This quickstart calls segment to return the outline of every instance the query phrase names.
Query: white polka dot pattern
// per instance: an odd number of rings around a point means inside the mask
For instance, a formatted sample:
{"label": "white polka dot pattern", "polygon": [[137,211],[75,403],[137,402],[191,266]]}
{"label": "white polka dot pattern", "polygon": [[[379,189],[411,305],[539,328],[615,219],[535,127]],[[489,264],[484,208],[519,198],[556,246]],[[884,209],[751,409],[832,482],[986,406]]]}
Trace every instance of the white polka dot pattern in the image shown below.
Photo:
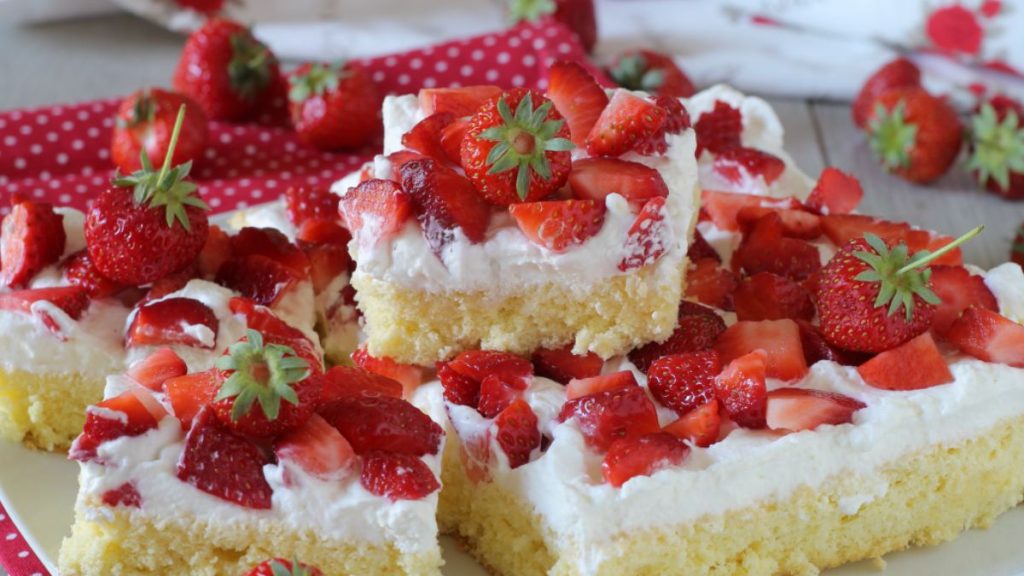
{"label": "white polka dot pattern", "polygon": [[0,563],[10,576],[41,576],[49,574],[45,567],[32,550],[8,515],[2,503],[0,503]]}

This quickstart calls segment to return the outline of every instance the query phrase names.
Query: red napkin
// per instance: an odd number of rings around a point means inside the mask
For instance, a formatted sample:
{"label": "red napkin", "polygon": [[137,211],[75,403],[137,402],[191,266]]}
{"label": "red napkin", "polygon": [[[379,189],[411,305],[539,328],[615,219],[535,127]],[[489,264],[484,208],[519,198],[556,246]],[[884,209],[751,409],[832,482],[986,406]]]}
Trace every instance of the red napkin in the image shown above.
{"label": "red napkin", "polygon": [[30,547],[13,522],[8,516],[4,506],[0,502],[0,563],[7,571],[10,576],[39,576],[48,575],[49,573]]}

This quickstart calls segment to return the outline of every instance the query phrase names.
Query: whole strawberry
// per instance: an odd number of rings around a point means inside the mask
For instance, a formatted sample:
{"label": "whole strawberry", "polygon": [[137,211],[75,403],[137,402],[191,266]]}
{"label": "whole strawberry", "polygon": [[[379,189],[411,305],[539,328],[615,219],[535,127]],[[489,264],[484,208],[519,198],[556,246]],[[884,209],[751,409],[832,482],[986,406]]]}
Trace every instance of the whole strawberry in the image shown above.
{"label": "whole strawberry", "polygon": [[382,128],[377,116],[381,97],[376,86],[366,71],[359,65],[349,63],[344,65],[306,64],[300,67],[290,79],[289,99],[292,123],[301,140],[319,149],[326,150],[357,148],[367,144]]}
{"label": "whole strawberry", "polygon": [[211,19],[187,39],[172,83],[176,90],[196,100],[213,120],[241,121],[256,118],[272,97],[273,80],[279,75],[279,63],[269,48],[254,37],[249,29],[238,23],[224,19]]}
{"label": "whole strawberry", "polygon": [[914,87],[889,90],[880,95],[873,106],[869,120],[868,131],[871,149],[886,170],[912,182],[927,183],[935,180],[947,172],[956,159],[962,144],[962,125],[955,109],[943,99],[931,95],[922,89]]}
{"label": "whole strawberry", "polygon": [[141,168],[141,152],[144,148],[149,158],[165,158],[178,111],[183,105],[186,110],[186,122],[171,161],[172,166],[201,159],[208,141],[207,115],[196,102],[185,96],[158,88],[139,90],[122,101],[117,113],[113,133],[111,155],[115,165],[121,172],[134,172]]}
{"label": "whole strawberry", "polygon": [[856,126],[862,129],[866,127],[875,101],[879,95],[890,89],[915,87],[920,86],[921,71],[916,64],[905,58],[898,58],[884,65],[872,74],[862,86],[851,107],[852,117]]}
{"label": "whole strawberry", "polygon": [[12,199],[11,213],[2,220],[0,227],[0,286],[15,287],[26,287],[35,275],[59,259],[65,250],[67,238],[63,222],[65,216],[55,212],[53,206],[47,203],[31,201],[16,195]]}
{"label": "whole strawberry", "polygon": [[509,7],[509,16],[513,23],[517,23],[521,21],[536,21],[545,17],[550,17],[564,25],[577,35],[585,51],[591,52],[597,40],[597,27],[594,0],[510,0]]}
{"label": "whole strawberry", "polygon": [[573,147],[568,126],[551,101],[536,92],[524,89],[515,89],[485,103],[472,118],[461,148],[462,167],[480,195],[492,204],[501,205],[538,201],[552,194],[566,183],[571,167],[570,151]]}
{"label": "whole strawberry", "polygon": [[1004,96],[997,96],[978,107],[971,119],[969,168],[981,186],[994,193],[1009,199],[1024,199],[1024,105]]}
{"label": "whole strawberry", "polygon": [[90,259],[101,276],[128,286],[149,284],[186,267],[194,261],[204,246],[208,233],[207,205],[196,195],[197,185],[186,180],[191,168],[190,161],[172,168],[171,163],[184,120],[185,106],[180,109],[163,164],[159,172],[154,170],[144,150],[142,154],[142,169],[130,175],[115,177],[111,186],[95,199],[86,217],[84,232]]}
{"label": "whole strawberry", "polygon": [[664,54],[647,50],[634,50],[621,54],[609,70],[611,77],[619,86],[632,90],[641,90],[655,95],[679,98],[691,97],[696,91],[692,82],[678,66],[672,58]]}
{"label": "whole strawberry", "polygon": [[217,13],[222,9],[225,3],[225,0],[174,0],[177,5],[182,8],[193,10],[202,14],[208,15]]}
{"label": "whole strawberry", "polygon": [[245,576],[323,576],[323,572],[318,568],[300,562],[296,560],[289,561],[281,558],[271,560],[267,560],[252,568]]}

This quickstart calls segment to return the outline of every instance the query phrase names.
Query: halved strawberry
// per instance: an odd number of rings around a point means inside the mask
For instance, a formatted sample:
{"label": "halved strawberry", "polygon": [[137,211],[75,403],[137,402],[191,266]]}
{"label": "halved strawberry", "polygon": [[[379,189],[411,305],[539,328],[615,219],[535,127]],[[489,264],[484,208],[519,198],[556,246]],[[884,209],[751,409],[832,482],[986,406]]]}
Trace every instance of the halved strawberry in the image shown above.
{"label": "halved strawberry", "polygon": [[680,305],[678,324],[670,337],[661,343],[653,342],[636,349],[629,353],[629,359],[637,368],[646,373],[652,363],[662,356],[707,350],[713,347],[719,336],[726,328],[725,321],[711,309],[693,302],[683,301]]}
{"label": "halved strawberry", "polygon": [[701,194],[701,203],[702,211],[708,215],[715,226],[723,230],[736,232],[740,230],[738,215],[743,208],[763,206],[765,198],[749,194],[730,192],[726,192],[704,189]]}
{"label": "halved strawberry", "polygon": [[578,147],[585,148],[588,135],[610,101],[604,90],[584,68],[575,62],[562,61],[552,64],[549,70],[547,96],[566,120],[569,127],[572,142]]}
{"label": "halved strawberry", "polygon": [[157,427],[161,418],[166,414],[159,402],[154,399],[146,389],[139,387],[124,392],[118,396],[106,399],[86,409],[86,418],[82,433],[73,443],[69,452],[69,459],[83,462],[96,460],[98,447],[105,442],[126,436],[138,436]]}
{"label": "halved strawberry", "polygon": [[279,302],[281,298],[298,284],[296,277],[289,268],[270,258],[256,254],[233,258],[222,265],[216,276],[217,283],[237,292],[259,304],[271,306]]}
{"label": "halved strawberry", "polygon": [[703,236],[699,230],[695,229],[693,239],[688,247],[687,257],[690,262],[695,262],[705,259],[712,259],[717,263],[721,263],[721,257],[718,253]]}
{"label": "halved strawberry", "polygon": [[485,350],[474,350],[461,353],[447,364],[458,373],[464,376],[480,382],[489,375],[494,374],[506,380],[519,380],[527,385],[533,374],[533,365],[527,360],[521,357],[510,353]]}
{"label": "halved strawberry", "polygon": [[674,411],[680,416],[715,399],[715,378],[722,372],[722,363],[720,355],[714,350],[707,350],[666,356],[655,361],[648,370],[648,388],[654,397],[664,406]]}
{"label": "halved strawberry", "polygon": [[274,441],[274,452],[279,462],[291,462],[313,476],[324,479],[336,478],[345,473],[355,462],[355,453],[352,447],[339,431],[318,415],[314,414],[303,426],[292,431]]}
{"label": "halved strawberry", "polygon": [[134,363],[130,366],[126,374],[136,382],[153,391],[163,391],[164,381],[186,375],[188,371],[188,366],[172,349],[164,347],[158,349],[145,358]]}
{"label": "halved strawberry", "polygon": [[411,196],[426,239],[436,254],[451,240],[456,227],[460,228],[468,239],[474,243],[483,242],[490,220],[490,207],[477,193],[472,183],[466,178],[436,161],[428,159],[406,161],[400,168],[403,187]]}
{"label": "halved strawberry", "polygon": [[449,158],[441,142],[443,130],[455,120],[455,116],[448,112],[436,112],[420,121],[402,136],[401,143],[407,148],[427,156],[439,162],[447,163]]}
{"label": "halved strawberry", "polygon": [[741,268],[748,274],[755,274],[759,272],[769,272],[795,280],[803,280],[821,268],[820,255],[817,247],[805,241],[783,236],[784,230],[781,219],[776,213],[769,213],[758,220],[749,233],[745,235],[741,244],[734,254],[733,265]]}
{"label": "halved strawberry", "polygon": [[317,219],[336,219],[339,197],[335,195],[326,187],[290,186],[283,195],[286,211],[289,219],[296,227],[308,220]]}
{"label": "halved strawberry", "polygon": [[566,387],[566,400],[574,400],[585,396],[632,386],[638,386],[634,374],[628,369],[614,373],[570,380]]}
{"label": "halved strawberry", "polygon": [[961,351],[984,361],[1005,364],[1018,367],[1024,367],[1024,326],[1013,321],[993,311],[975,307],[970,307],[965,310],[960,318],[953,322],[946,334],[946,338]]}
{"label": "halved strawberry", "polygon": [[770,430],[784,430],[794,432],[815,429],[822,425],[838,425],[852,422],[853,414],[867,405],[857,400],[841,394],[810,389],[782,388],[767,393],[766,425]]}
{"label": "halved strawberry", "polygon": [[0,310],[6,310],[27,313],[32,313],[33,304],[43,301],[51,303],[62,310],[73,319],[79,319],[89,306],[89,298],[85,290],[77,286],[29,289],[0,292]]}
{"label": "halved strawberry", "polygon": [[705,404],[691,410],[677,420],[664,427],[663,431],[690,442],[699,447],[707,447],[713,444],[718,440],[722,423],[722,418],[718,400],[714,398]]}
{"label": "halved strawberry", "polygon": [[685,288],[685,296],[708,306],[724,310],[732,310],[734,306],[734,294],[739,283],[737,276],[731,271],[721,266],[717,260],[709,258],[691,262],[687,272]]}
{"label": "halved strawberry", "polygon": [[126,288],[120,284],[103,276],[93,264],[87,250],[84,249],[68,257],[62,264],[63,274],[70,284],[83,288],[91,298],[101,299],[114,296]]}
{"label": "halved strawberry", "polygon": [[360,479],[361,485],[372,494],[388,498],[392,501],[421,499],[440,489],[440,484],[430,467],[419,458],[406,454],[382,452],[372,452],[364,455]]}
{"label": "halved strawberry", "polygon": [[205,349],[215,348],[220,323],[213,311],[203,303],[190,298],[174,297],[145,304],[137,310],[126,336],[126,343],[128,347],[178,344]]}
{"label": "halved strawberry", "polygon": [[310,263],[311,271],[310,276],[314,293],[319,295],[325,292],[341,275],[346,274],[355,267],[345,246],[334,244],[323,244],[303,248]]}
{"label": "halved strawberry", "polygon": [[785,162],[776,156],[758,149],[739,146],[720,150],[716,155],[713,162],[713,170],[724,179],[734,184],[743,184],[755,178],[761,177],[765,184],[770,186],[781,176],[785,169]]}
{"label": "halved strawberry", "polygon": [[[409,161],[429,158],[427,156],[408,150],[400,150],[390,154],[386,157],[390,165],[390,180],[396,183],[400,182],[402,177],[400,170],[402,165]],[[372,169],[370,176],[359,183],[361,183],[373,178]]]}
{"label": "halved strawberry", "polygon": [[730,148],[742,145],[741,139],[742,129],[742,116],[739,110],[722,101],[716,101],[713,109],[701,115],[694,125],[697,138],[697,147],[696,154],[698,159],[704,149],[716,154]]}
{"label": "halved strawberry", "polygon": [[45,267],[56,262],[65,250],[66,236],[63,224],[63,216],[54,212],[52,205],[15,198],[10,213],[4,218],[0,227],[0,284],[10,287],[21,287],[27,285],[29,281]]}
{"label": "halved strawberry", "polygon": [[783,318],[810,320],[815,316],[815,308],[809,291],[799,284],[787,278],[767,272],[760,272],[743,280],[736,289],[733,298],[738,320],[778,320]]}
{"label": "halved strawberry", "polygon": [[821,173],[817,182],[806,201],[807,207],[821,214],[847,214],[856,209],[863,197],[864,192],[859,182],[856,178],[833,167],[826,167]]}
{"label": "halved strawberry", "polygon": [[715,349],[721,354],[723,363],[727,363],[756,351],[762,351],[766,364],[767,376],[784,380],[794,380],[803,377],[808,370],[802,347],[799,327],[793,320],[783,319],[770,321],[741,321],[731,326],[719,336]]}
{"label": "halved strawberry", "polygon": [[219,226],[210,225],[206,241],[196,261],[197,271],[202,278],[213,279],[221,267],[232,255],[231,239]]}
{"label": "halved strawberry", "polygon": [[468,118],[457,118],[443,129],[440,138],[440,144],[445,153],[447,160],[456,165],[461,165],[461,151],[462,143],[466,136],[470,127]]}
{"label": "halved strawberry", "polygon": [[354,396],[339,399],[321,408],[320,413],[326,421],[339,430],[350,443],[357,454],[363,455],[369,452],[390,452],[418,456],[438,453],[444,430],[425,414],[406,401],[386,396],[373,397],[363,396]]}
{"label": "halved strawberry", "polygon": [[438,362],[436,366],[437,374],[443,389],[443,394],[446,401],[453,404],[468,406],[476,408],[479,403],[480,381],[463,375],[455,370],[446,362]]}
{"label": "halved strawberry", "polygon": [[644,267],[657,261],[669,248],[670,227],[667,222],[667,211],[665,207],[665,197],[654,197],[646,202],[628,231],[624,249],[624,255],[618,266],[619,270],[624,272]]}
{"label": "halved strawberry", "polygon": [[971,305],[993,311],[999,311],[998,302],[984,281],[983,276],[975,276],[962,266],[931,266],[932,291],[942,300],[936,307],[935,314],[932,323],[932,330],[939,335],[944,335],[956,319]]}
{"label": "halved strawberry", "polygon": [[493,418],[510,406],[514,401],[520,398],[522,392],[526,387],[526,383],[520,379],[516,378],[506,380],[495,374],[487,375],[481,382],[478,410],[485,418]]}
{"label": "halved strawberry", "polygon": [[661,175],[657,170],[639,163],[615,158],[597,158],[580,159],[573,162],[568,181],[574,197],[599,201],[603,204],[606,197],[612,193],[617,193],[632,202],[642,204],[651,198],[668,196],[668,188]]}
{"label": "halved strawberry", "polygon": [[592,156],[609,156],[616,157],[643,146],[663,129],[667,114],[663,108],[626,90],[617,90],[597,120],[586,139],[587,152]]}
{"label": "halved strawberry", "polygon": [[298,279],[304,279],[309,277],[309,263],[304,253],[281,231],[271,228],[244,227],[231,237],[233,255],[235,259],[245,258],[254,255],[262,256],[275,262],[286,268]]}
{"label": "halved strawberry", "polygon": [[606,210],[604,203],[594,200],[556,200],[515,204],[509,207],[509,212],[525,235],[534,243],[556,253],[565,251],[568,247],[579,245],[600,231],[604,222]]}
{"label": "halved strawberry", "polygon": [[400,383],[390,378],[359,368],[339,365],[333,367],[324,373],[320,401],[321,405],[326,405],[341,399],[355,397],[389,397],[397,399],[401,399],[403,395],[403,389]]}
{"label": "halved strawberry", "polygon": [[355,365],[365,370],[396,381],[402,385],[404,391],[410,393],[422,384],[424,380],[423,370],[418,366],[399,363],[388,357],[376,357],[369,354],[368,350],[365,345],[352,352],[351,357]]}
{"label": "halved strawberry", "polygon": [[219,383],[215,369],[185,375],[167,380],[163,385],[165,393],[171,405],[174,414],[182,424],[183,429],[189,429],[195,417],[202,409],[213,401],[219,388]]}
{"label": "halved strawberry", "polygon": [[559,421],[564,421],[575,417],[587,445],[598,451],[605,451],[614,441],[627,438],[633,438],[656,432],[660,430],[655,405],[640,386],[627,386],[611,390],[604,391],[567,401],[560,412]]}
{"label": "halved strawberry", "polygon": [[451,113],[454,117],[459,118],[472,115],[487,101],[498,96],[502,91],[499,87],[491,85],[478,85],[474,86],[451,88],[427,88],[421,89],[418,96],[420,107],[425,117],[438,113]]}
{"label": "halved strawberry", "polygon": [[576,355],[572,351],[574,345],[570,344],[560,348],[542,348],[535,351],[531,357],[537,374],[551,379],[566,385],[570,380],[588,378],[599,375],[605,362],[596,354],[591,352],[584,355]]}
{"label": "halved strawberry", "polygon": [[770,213],[777,214],[781,221],[783,235],[787,237],[808,240],[819,238],[822,234],[821,224],[819,216],[805,210],[762,206],[747,206],[740,209],[736,216],[741,228],[748,231],[763,217]]}
{"label": "halved strawberry", "polygon": [[531,454],[541,446],[541,436],[538,426],[538,418],[527,402],[519,398],[513,401],[495,417],[496,439],[508,458],[510,468],[514,469],[529,462]]}
{"label": "halved strawberry", "polygon": [[730,419],[741,427],[758,429],[765,427],[767,389],[766,388],[767,353],[762,350],[756,350],[750,353],[733,359],[716,379],[715,384],[718,399]]}
{"label": "halved strawberry", "polygon": [[649,476],[663,468],[681,464],[689,454],[689,448],[682,439],[666,432],[656,432],[650,434],[618,440],[609,447],[602,464],[602,473],[606,481],[614,487],[619,487],[632,478],[639,476]]}
{"label": "halved strawberry", "polygon": [[388,239],[399,233],[413,213],[413,204],[411,196],[405,192],[397,182],[390,180],[370,179],[349,190],[339,201],[339,213],[346,227],[355,234],[367,228],[362,238],[368,238],[376,242]]}
{"label": "halved strawberry", "polygon": [[296,234],[297,245],[303,249],[313,246],[321,246],[325,245],[338,246],[345,248],[351,239],[351,234],[337,220],[337,211],[332,218],[313,218],[305,220],[300,226]]}
{"label": "halved strawberry", "polygon": [[931,333],[926,332],[901,345],[881,353],[859,366],[857,370],[866,383],[874,387],[889,390],[914,390],[932,387],[952,382],[954,378],[934,341]]}

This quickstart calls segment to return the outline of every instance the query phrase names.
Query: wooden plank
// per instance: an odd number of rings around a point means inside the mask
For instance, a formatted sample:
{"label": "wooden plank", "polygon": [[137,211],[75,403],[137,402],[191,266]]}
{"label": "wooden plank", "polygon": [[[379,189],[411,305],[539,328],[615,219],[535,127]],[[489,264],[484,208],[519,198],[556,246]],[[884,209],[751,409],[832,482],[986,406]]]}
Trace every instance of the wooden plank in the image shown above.
{"label": "wooden plank", "polygon": [[872,156],[864,136],[853,125],[847,105],[814,103],[811,108],[823,141],[826,160],[833,165],[858,177],[866,192],[860,211],[896,220],[907,221],[922,227],[953,235],[959,235],[980,224],[986,225],[986,232],[963,247],[966,261],[988,269],[1007,260],[1013,234],[1024,218],[1024,204],[1009,202],[979,189],[963,167],[963,159],[940,180],[928,186],[918,186],[886,173]]}
{"label": "wooden plank", "polygon": [[823,151],[817,132],[815,121],[809,104],[802,100],[767,98],[768,102],[772,105],[779,117],[785,130],[784,144],[785,148],[799,167],[812,178],[816,178],[827,163]]}

